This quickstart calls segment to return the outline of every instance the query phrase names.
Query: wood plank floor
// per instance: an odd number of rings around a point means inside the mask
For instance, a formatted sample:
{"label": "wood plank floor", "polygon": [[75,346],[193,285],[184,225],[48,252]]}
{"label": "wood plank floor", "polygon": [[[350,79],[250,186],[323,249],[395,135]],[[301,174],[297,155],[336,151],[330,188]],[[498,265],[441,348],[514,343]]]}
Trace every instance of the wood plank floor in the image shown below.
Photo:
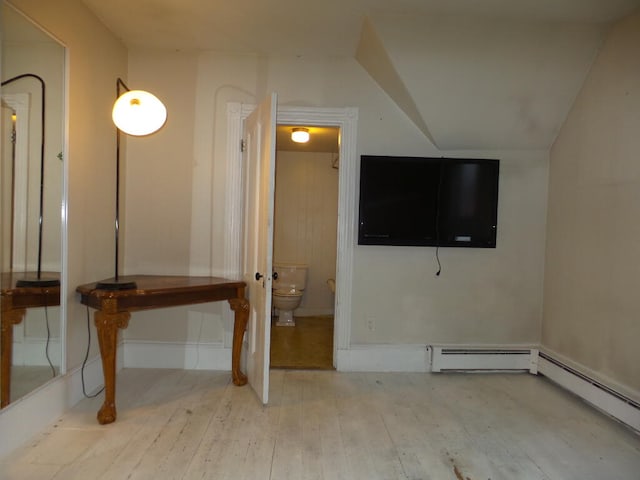
{"label": "wood plank floor", "polygon": [[296,479],[307,479],[560,480],[640,480],[640,437],[542,378],[524,374],[432,374],[342,373],[332,371],[276,370],[271,371],[271,403],[267,407],[260,405],[250,387],[233,387],[228,372],[140,369],[126,369],[118,375],[118,421],[101,427],[94,418],[103,398],[84,400],[26,445],[0,461],[0,479]]}

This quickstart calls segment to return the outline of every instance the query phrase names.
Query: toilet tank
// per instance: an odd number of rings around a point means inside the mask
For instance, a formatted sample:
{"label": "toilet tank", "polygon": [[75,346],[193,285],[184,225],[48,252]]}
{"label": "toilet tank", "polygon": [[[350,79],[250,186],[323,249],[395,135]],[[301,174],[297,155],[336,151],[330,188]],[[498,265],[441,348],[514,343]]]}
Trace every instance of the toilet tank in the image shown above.
{"label": "toilet tank", "polygon": [[277,272],[277,279],[274,279],[272,287],[276,290],[289,290],[293,289],[298,290],[304,290],[306,286],[307,269],[309,268],[304,264],[280,263],[275,263],[274,261],[273,268],[274,272]]}

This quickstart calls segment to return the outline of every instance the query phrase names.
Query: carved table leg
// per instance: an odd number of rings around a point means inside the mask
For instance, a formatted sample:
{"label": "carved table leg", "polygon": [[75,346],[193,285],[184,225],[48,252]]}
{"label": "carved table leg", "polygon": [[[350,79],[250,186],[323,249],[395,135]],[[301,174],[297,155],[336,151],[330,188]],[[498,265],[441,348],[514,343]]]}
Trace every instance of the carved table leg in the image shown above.
{"label": "carved table leg", "polygon": [[116,381],[116,359],[117,339],[118,329],[127,327],[130,317],[130,312],[105,313],[99,310],[95,312],[94,319],[97,331],[101,356],[105,386],[105,397],[104,402],[97,415],[98,422],[101,424],[108,424],[116,421],[115,393]]}
{"label": "carved table leg", "polygon": [[2,352],[1,351],[0,390],[0,408],[7,406],[10,402],[11,371],[13,339],[13,326],[22,322],[25,314],[25,309],[12,309],[11,300],[3,297],[2,301],[0,341]]}
{"label": "carved table leg", "polygon": [[247,384],[247,376],[240,371],[240,363],[242,343],[248,320],[249,314],[249,302],[243,298],[236,298],[234,299],[229,299],[230,308],[234,311],[234,327],[232,349],[232,377],[234,385],[241,386]]}

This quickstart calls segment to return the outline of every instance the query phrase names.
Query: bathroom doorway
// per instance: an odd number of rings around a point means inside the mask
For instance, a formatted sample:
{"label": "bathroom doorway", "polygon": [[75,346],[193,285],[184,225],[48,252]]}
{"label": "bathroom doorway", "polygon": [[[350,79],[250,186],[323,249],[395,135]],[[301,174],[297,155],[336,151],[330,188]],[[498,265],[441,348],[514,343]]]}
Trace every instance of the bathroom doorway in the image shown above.
{"label": "bathroom doorway", "polygon": [[[299,306],[293,311],[294,319],[293,324],[278,322],[278,316],[283,313],[274,308],[271,332],[271,368],[334,369],[333,351],[337,246],[339,165],[339,127],[284,124],[279,124],[277,128],[276,155],[273,262],[275,267],[279,264],[294,264],[306,267],[307,275]],[[303,129],[309,134],[308,142],[298,143],[292,140],[292,131]]]}
{"label": "bathroom doorway", "polygon": [[[339,151],[339,206],[337,248],[337,263],[333,347],[333,366],[339,371],[352,368],[352,357],[350,350],[354,249],[356,241],[356,229],[358,165],[357,151],[358,109],[354,107],[331,108],[287,105],[277,107],[277,124],[337,126],[340,132]],[[243,224],[237,220],[244,218],[246,190],[244,164],[244,131],[246,119],[255,111],[256,105],[231,102],[227,106],[228,125],[227,140],[226,170],[227,194],[225,200],[227,207],[224,221],[227,226],[225,238],[223,274],[229,278],[241,275],[243,262],[242,247],[247,232],[243,231]],[[252,343],[254,337],[248,335],[245,341],[249,349],[256,347]],[[270,351],[270,337],[263,349]],[[249,285],[259,285],[258,281]]]}

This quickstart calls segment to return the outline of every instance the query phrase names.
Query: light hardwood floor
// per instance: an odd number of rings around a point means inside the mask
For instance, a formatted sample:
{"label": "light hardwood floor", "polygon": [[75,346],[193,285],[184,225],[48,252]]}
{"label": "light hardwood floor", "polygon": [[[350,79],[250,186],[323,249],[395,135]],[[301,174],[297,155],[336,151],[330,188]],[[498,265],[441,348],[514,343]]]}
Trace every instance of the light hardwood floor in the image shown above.
{"label": "light hardwood floor", "polygon": [[228,372],[126,369],[118,377],[118,422],[105,426],[98,425],[94,417],[103,399],[84,400],[26,445],[0,462],[1,479],[365,479],[504,480],[525,479],[548,480],[640,480],[640,437],[544,379],[526,374],[432,374],[342,373],[328,371],[272,370],[269,407],[260,405],[250,387],[233,387]]}

